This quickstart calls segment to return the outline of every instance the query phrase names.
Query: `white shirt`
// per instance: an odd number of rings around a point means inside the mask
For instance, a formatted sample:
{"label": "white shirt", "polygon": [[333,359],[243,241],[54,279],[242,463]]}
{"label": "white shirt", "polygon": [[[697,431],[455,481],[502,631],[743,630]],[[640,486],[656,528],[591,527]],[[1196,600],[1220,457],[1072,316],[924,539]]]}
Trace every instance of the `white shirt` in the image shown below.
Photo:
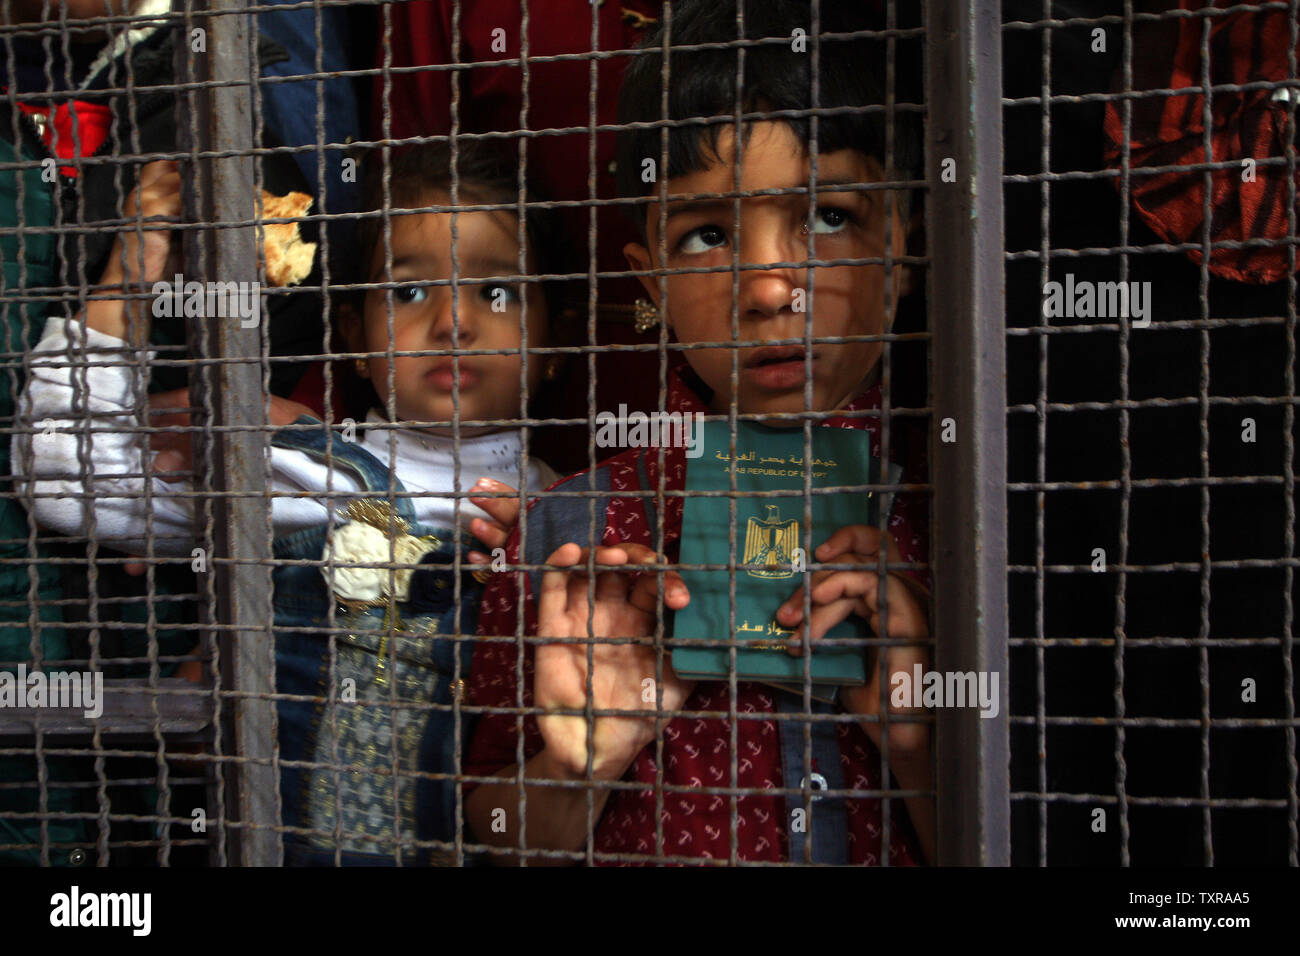
{"label": "white shirt", "polygon": [[[12,439],[13,476],[18,494],[35,496],[30,503],[39,524],[66,535],[85,535],[132,554],[190,554],[194,540],[194,488],[190,481],[166,482],[151,475],[152,453],[137,410],[139,396],[146,390],[145,367],[127,353],[104,351],[125,348],[126,342],[84,326],[80,321],[54,317],[48,320],[42,338],[31,354],[31,373],[17,407],[16,427],[36,429],[36,434],[17,432]],[[408,493],[419,524],[467,532],[471,519],[487,515],[462,496],[457,527],[455,491],[466,492],[483,476],[516,487],[520,486],[520,432],[510,430],[456,440],[391,424],[373,410],[357,431],[358,444],[392,469]],[[336,515],[346,508],[350,493],[361,490],[351,472],[333,462],[331,469],[300,451],[271,446],[267,441],[267,485],[273,538],[329,522],[326,491],[338,493],[331,501]],[[559,478],[543,460],[528,458],[526,490],[536,492]],[[88,503],[93,506],[94,528],[90,527]]]}

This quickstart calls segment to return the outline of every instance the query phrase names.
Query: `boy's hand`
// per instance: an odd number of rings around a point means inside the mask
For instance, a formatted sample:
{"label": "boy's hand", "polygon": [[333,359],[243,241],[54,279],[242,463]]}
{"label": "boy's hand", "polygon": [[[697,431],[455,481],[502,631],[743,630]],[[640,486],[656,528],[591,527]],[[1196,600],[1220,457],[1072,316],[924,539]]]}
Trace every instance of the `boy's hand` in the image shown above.
{"label": "boy's hand", "polygon": [[[813,573],[810,583],[811,619],[808,629],[810,641],[816,641],[853,613],[867,620],[877,635],[881,634],[879,573],[876,569],[882,536],[878,528],[856,525],[843,527],[814,551],[817,560],[824,563],[859,563],[870,566],[870,570],[823,570]],[[884,579],[888,611],[888,634],[890,638],[923,641],[928,638],[928,612],[919,588],[892,571]],[[890,761],[928,758],[931,728],[925,723],[890,723],[889,739]],[[841,688],[840,699],[847,712],[877,717],[880,712],[880,667],[870,668],[868,685]],[[888,647],[885,654],[885,671],[889,676],[899,672],[911,673],[914,664],[928,665],[928,648],[918,645]],[[802,654],[804,589],[802,585],[777,611],[777,621],[788,627],[798,626],[790,653]],[[877,747],[881,747],[882,725],[879,721],[863,722],[863,727]],[[895,541],[886,533],[888,563],[903,563]],[[894,707],[891,702],[889,715],[901,717],[922,712],[916,709]]]}
{"label": "boy's hand", "polygon": [[[578,567],[586,563],[588,550],[569,542],[553,553],[546,563],[574,569],[544,573],[538,604],[538,637],[588,638],[588,613],[591,617],[591,634],[596,638],[644,637],[653,633],[658,607],[656,574],[609,571],[597,572],[594,601],[588,601],[588,574]],[[656,651],[645,643],[592,644],[591,703],[593,710],[645,711],[647,716],[595,716],[593,770],[596,779],[620,779],[639,752],[652,741],[667,718],[654,718],[656,703],[653,684],[656,667]],[[581,710],[587,705],[588,644],[539,644],[536,651],[535,700],[540,708]],[[584,716],[539,716],[538,724],[552,758],[564,771],[576,776],[585,775],[587,759],[587,728]],[[594,563],[609,565],[658,563],[657,555],[646,546],[628,543],[595,549]],[[662,710],[680,710],[694,684],[677,678],[666,656],[663,661]],[[684,583],[674,571],[664,574],[665,604],[676,611],[690,602]]]}
{"label": "boy's hand", "polygon": [[[475,517],[470,524],[470,531],[489,549],[503,548],[518,521],[520,510],[518,497],[471,497],[467,499],[488,513],[490,520]],[[518,490],[510,485],[488,478],[480,478],[470,490],[517,496]],[[473,564],[489,564],[490,556],[480,551],[469,551],[468,558]]]}

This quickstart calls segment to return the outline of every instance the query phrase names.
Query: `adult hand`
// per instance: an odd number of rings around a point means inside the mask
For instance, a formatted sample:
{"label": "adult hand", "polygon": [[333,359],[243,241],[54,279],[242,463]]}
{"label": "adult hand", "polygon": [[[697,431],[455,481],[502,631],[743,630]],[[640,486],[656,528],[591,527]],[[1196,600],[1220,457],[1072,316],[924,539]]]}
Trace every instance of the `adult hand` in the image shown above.
{"label": "adult hand", "polygon": [[[148,425],[155,429],[169,429],[151,433],[149,439],[151,451],[155,453],[152,464],[152,472],[164,482],[173,483],[185,481],[193,471],[193,433],[188,430],[191,423],[190,397],[188,387],[151,394],[148,399]],[[278,396],[271,396],[269,418],[271,425],[280,426],[290,424],[303,414],[316,417],[316,413],[307,406]],[[130,562],[125,565],[126,573],[137,576],[145,573],[145,562]]]}

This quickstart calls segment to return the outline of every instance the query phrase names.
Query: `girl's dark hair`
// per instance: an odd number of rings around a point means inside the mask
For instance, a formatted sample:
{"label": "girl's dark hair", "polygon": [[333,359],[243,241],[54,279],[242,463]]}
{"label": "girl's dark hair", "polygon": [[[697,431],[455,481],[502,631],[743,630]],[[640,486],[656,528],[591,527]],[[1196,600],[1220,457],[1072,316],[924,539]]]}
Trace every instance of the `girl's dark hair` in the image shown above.
{"label": "girl's dark hair", "polygon": [[[672,5],[667,118],[673,120],[736,114],[738,61],[737,0],[683,0]],[[742,112],[812,109],[812,14],[810,0],[743,0],[744,40],[778,37],[782,41],[746,46],[738,90]],[[887,40],[883,37],[827,38],[826,34],[884,29],[884,17],[871,11],[876,3],[821,0],[819,6],[820,60],[817,109],[885,105]],[[916,111],[894,110],[893,173],[887,168],[885,144],[886,116],[884,109],[818,115],[817,152],[823,153],[851,147],[879,160],[887,175],[914,178],[921,165],[921,128]],[[661,104],[664,24],[639,45],[649,52],[637,54],[626,68],[619,103],[618,123],[656,122],[665,118]],[[658,164],[661,153],[661,127],[618,131],[616,181],[619,198],[638,198],[657,193],[657,184],[642,181],[642,164],[648,157]],[[708,168],[716,154],[718,137],[725,123],[668,126],[668,169],[659,173],[669,179]],[[895,103],[920,103],[919,39],[899,36],[895,41]],[[802,143],[811,144],[810,117],[773,117],[787,124]],[[649,205],[623,205],[643,237]],[[907,190],[895,191],[904,222],[908,217]],[[732,44],[725,48],[680,50],[676,47],[718,43]],[[903,21],[909,5],[900,6],[897,28],[914,26]],[[805,32],[801,50],[796,48],[796,28]]]}
{"label": "girl's dark hair", "polygon": [[[457,139],[454,159],[458,177],[458,203],[479,204],[517,204],[519,197],[517,145],[496,139]],[[449,141],[414,145],[390,154],[388,196],[389,208],[418,208],[429,204],[429,192],[451,194],[453,153]],[[525,255],[531,254],[539,275],[564,273],[556,212],[550,207],[534,208],[533,203],[546,201],[543,194],[531,177],[525,181]],[[370,215],[357,221],[358,273],[367,273],[376,250],[383,247],[384,216]],[[373,213],[384,210],[383,155],[376,149],[366,158],[362,210]],[[550,321],[555,323],[561,312],[565,291],[563,281],[541,281]],[[368,273],[357,279],[361,282],[371,281]]]}

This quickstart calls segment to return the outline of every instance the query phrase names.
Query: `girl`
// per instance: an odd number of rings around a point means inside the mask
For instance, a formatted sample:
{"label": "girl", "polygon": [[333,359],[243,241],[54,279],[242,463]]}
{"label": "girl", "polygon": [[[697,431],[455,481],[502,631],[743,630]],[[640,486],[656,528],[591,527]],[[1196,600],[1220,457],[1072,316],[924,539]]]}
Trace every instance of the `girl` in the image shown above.
{"label": "girl", "polygon": [[[457,212],[453,263],[452,213],[393,210],[389,220],[363,219],[360,240],[367,280],[397,287],[366,290],[362,302],[340,308],[339,332],[373,390],[371,411],[353,438],[304,415],[273,435],[269,457],[278,693],[309,698],[278,703],[286,863],[450,863],[451,853],[430,844],[454,839],[459,743],[470,722],[457,708],[482,586],[469,572],[456,577],[454,561],[483,560],[482,553],[465,551],[470,531],[491,548],[503,543],[518,507],[507,496],[521,481],[529,491],[549,484],[557,477],[543,461],[524,456],[520,432],[503,422],[520,417],[523,330],[529,346],[546,346],[549,287],[497,278],[519,272],[518,219],[512,210]],[[149,470],[139,413],[143,371],[124,340],[148,327],[142,315],[129,322],[123,301],[96,300],[76,319],[51,318],[31,360],[33,370],[20,406],[21,421],[43,423],[40,432],[16,435],[13,448],[42,524],[65,534],[91,534],[121,550],[190,556],[194,541],[193,499],[157,479],[143,487]],[[410,209],[451,203],[452,155],[440,144],[411,149],[391,162],[388,189],[393,206]],[[517,173],[509,151],[475,143],[457,146],[458,205],[514,204],[518,196]],[[119,235],[102,284],[149,287],[167,274],[170,232],[156,229]],[[180,177],[173,163],[147,164],[125,217],[178,216],[181,208]],[[527,213],[526,274],[545,268],[550,224],[544,211]],[[534,396],[543,376],[542,360],[531,358],[526,369],[527,394]],[[383,198],[377,177],[370,188],[371,209]],[[93,502],[94,524],[88,526],[82,500]],[[472,490],[506,497],[458,499]],[[68,368],[73,351],[88,367]]]}

